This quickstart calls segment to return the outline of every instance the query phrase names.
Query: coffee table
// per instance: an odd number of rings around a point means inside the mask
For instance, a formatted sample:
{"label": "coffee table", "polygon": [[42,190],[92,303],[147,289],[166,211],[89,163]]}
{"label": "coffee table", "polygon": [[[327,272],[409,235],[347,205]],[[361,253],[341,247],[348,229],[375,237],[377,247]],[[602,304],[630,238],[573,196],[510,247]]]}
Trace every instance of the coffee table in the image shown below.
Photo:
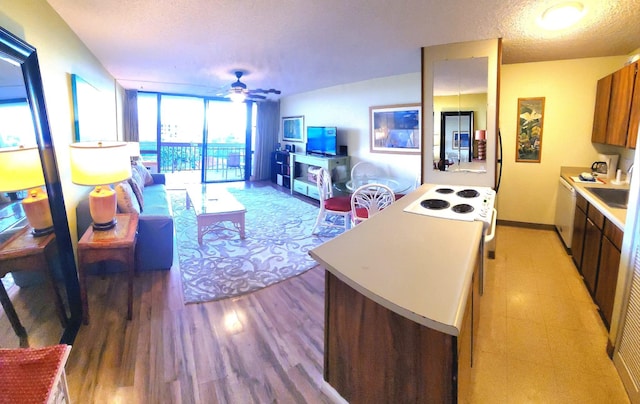
{"label": "coffee table", "polygon": [[192,206],[197,216],[198,240],[200,245],[204,235],[218,228],[227,228],[219,224],[226,221],[231,222],[239,233],[241,239],[245,239],[245,219],[246,207],[236,200],[234,196],[225,189],[218,186],[210,186],[206,184],[195,184],[186,187],[186,206],[188,210]]}

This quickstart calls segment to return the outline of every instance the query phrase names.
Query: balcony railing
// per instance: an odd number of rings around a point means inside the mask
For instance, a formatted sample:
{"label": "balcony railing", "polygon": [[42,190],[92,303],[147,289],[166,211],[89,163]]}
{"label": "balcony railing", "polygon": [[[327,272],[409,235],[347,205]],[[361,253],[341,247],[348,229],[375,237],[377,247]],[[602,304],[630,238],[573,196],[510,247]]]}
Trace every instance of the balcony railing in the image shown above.
{"label": "balcony railing", "polygon": [[[204,164],[204,168],[202,155],[203,151],[203,143],[187,143],[163,142],[160,146],[159,172],[166,173],[171,173],[185,171],[198,171],[207,170],[206,177],[210,180],[240,180],[244,179],[245,157],[245,145],[236,143],[212,143],[206,144],[206,150]],[[145,145],[141,143],[141,149],[145,151]],[[143,158],[148,159],[147,154],[143,152]],[[149,149],[153,149],[152,145]]]}

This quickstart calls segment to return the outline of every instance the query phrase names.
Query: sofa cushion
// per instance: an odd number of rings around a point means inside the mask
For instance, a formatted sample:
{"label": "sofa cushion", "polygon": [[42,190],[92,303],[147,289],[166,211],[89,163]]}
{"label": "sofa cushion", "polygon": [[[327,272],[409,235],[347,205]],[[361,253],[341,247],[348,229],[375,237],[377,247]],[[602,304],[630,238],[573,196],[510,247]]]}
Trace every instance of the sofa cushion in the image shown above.
{"label": "sofa cushion", "polygon": [[157,183],[156,185],[146,186],[143,193],[145,202],[143,217],[154,215],[172,217],[169,199],[165,186]]}
{"label": "sofa cushion", "polygon": [[115,188],[117,198],[117,202],[118,210],[123,213],[140,213],[140,207],[131,187],[127,181],[124,181],[117,184]]}

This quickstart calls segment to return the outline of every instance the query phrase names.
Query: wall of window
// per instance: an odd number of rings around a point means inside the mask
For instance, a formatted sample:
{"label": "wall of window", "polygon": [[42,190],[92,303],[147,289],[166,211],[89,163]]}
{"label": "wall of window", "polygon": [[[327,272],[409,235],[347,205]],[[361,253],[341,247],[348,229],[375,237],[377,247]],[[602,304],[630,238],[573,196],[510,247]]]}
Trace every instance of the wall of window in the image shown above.
{"label": "wall of window", "polygon": [[[252,166],[251,162],[246,162],[246,156],[252,157],[254,130],[249,131],[251,137],[247,139],[247,127],[254,129],[257,108],[254,103],[250,104],[252,113],[247,114],[247,103],[233,103],[226,100],[168,94],[139,92],[138,97],[139,137],[142,160],[156,162],[159,172],[191,171],[196,170],[202,171],[202,180],[206,182],[213,181],[228,181],[246,179],[244,168]],[[242,159],[241,170],[235,170],[231,178],[226,170],[229,153],[240,154]]]}
{"label": "wall of window", "polygon": [[0,101],[0,148],[24,145],[31,145],[35,144],[35,135],[31,111],[25,98],[21,100],[12,100]]}

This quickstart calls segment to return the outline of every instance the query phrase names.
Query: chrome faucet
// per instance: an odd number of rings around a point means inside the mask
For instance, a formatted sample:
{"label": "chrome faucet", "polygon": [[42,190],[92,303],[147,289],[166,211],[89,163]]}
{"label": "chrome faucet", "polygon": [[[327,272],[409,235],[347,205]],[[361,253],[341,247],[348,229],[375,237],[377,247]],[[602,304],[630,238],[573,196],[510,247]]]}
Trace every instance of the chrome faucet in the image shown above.
{"label": "chrome faucet", "polygon": [[627,172],[627,174],[625,182],[628,184],[631,182],[631,177],[633,172],[634,166],[633,162],[628,169]]}

